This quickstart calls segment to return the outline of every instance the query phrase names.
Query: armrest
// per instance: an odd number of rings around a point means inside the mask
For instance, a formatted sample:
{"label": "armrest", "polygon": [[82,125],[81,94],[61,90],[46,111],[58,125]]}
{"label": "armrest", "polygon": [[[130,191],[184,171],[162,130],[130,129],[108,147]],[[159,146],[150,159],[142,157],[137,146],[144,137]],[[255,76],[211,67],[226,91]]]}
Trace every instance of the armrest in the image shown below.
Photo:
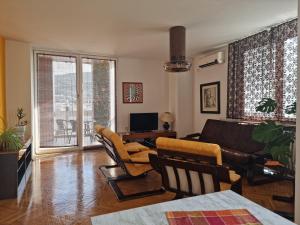
{"label": "armrest", "polygon": [[131,159],[129,160],[123,160],[124,163],[135,164],[149,164],[149,159],[148,162],[144,160],[140,159]]}
{"label": "armrest", "polygon": [[130,160],[123,160],[124,163],[135,164],[149,164],[149,162],[137,162]]}
{"label": "armrest", "polygon": [[273,159],[271,154],[269,153],[267,153],[263,151],[258,151],[260,152],[255,152],[252,156],[254,163],[263,164],[268,160],[272,160]]}

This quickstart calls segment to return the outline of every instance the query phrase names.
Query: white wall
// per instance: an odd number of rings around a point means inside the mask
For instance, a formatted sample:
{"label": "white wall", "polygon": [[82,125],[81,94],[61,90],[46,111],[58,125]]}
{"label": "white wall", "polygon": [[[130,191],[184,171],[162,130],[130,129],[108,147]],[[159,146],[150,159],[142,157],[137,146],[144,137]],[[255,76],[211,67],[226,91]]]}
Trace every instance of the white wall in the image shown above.
{"label": "white wall", "polygon": [[[117,79],[117,131],[128,131],[129,127],[129,113],[152,112],[156,112],[160,113],[168,111],[169,105],[169,100],[168,77],[165,73],[163,69],[163,62],[156,60],[141,59],[127,58],[118,58]],[[143,96],[143,103],[139,104],[124,104],[122,98],[122,82],[142,82],[144,95]],[[159,125],[159,129],[163,129],[160,123]]]}
{"label": "white wall", "polygon": [[[193,80],[192,71],[189,73],[168,74],[163,71],[163,62],[158,60],[127,58],[118,58],[116,87],[117,89],[117,130],[120,132],[129,130],[129,114],[132,112],[156,112],[160,113],[170,111],[176,114],[176,126],[175,130],[178,132],[178,136],[181,137],[193,131],[193,86],[192,84]],[[17,120],[16,111],[18,107],[23,107],[26,113],[26,119],[30,122],[31,114],[31,59],[32,49],[30,44],[9,40],[6,43],[6,71],[7,77],[6,81],[7,89],[7,113],[9,126],[14,126]],[[144,91],[144,100],[142,104],[124,104],[122,100],[122,82],[142,82]],[[159,129],[163,129],[161,123],[159,123]]]}
{"label": "white wall", "polygon": [[[163,70],[163,62],[156,60],[152,60],[125,58],[119,58],[117,66],[117,80],[116,84],[117,92],[117,127],[118,131],[126,131],[129,127],[129,112],[157,112],[161,113],[167,111],[169,107],[168,77]],[[9,126],[13,126],[17,123],[16,111],[18,107],[23,107],[26,113],[26,119],[30,122],[31,114],[31,55],[32,51],[30,45],[26,43],[9,40],[6,43],[6,76],[7,108],[8,122]],[[123,104],[122,99],[122,82],[142,82],[144,90],[144,102],[141,104]],[[160,124],[159,128],[162,129]],[[30,126],[28,130],[30,132]]]}
{"label": "white wall", "polygon": [[[205,123],[207,119],[226,119],[227,97],[227,83],[228,51],[228,47],[223,48],[215,51],[225,51],[225,63],[211,66],[202,69],[198,67],[200,61],[204,57],[213,53],[213,52],[204,55],[200,55],[194,58],[193,62],[194,66],[194,132],[201,132]],[[201,113],[200,108],[200,84],[208,83],[213,82],[217,82],[215,81],[220,81],[220,98],[221,102],[220,110],[220,114],[205,114]]]}
{"label": "white wall", "polygon": [[30,44],[26,43],[9,40],[6,40],[6,90],[7,117],[8,127],[14,127],[17,123],[17,118],[16,114],[18,106],[24,109],[26,116],[24,119],[28,121],[29,125],[27,131],[27,135],[30,135],[31,131],[30,127],[31,121],[31,48]]}
{"label": "white wall", "polygon": [[177,131],[178,137],[182,137],[193,132],[193,98],[194,100],[193,91],[193,72],[192,70],[188,72],[174,73],[168,73],[169,79],[169,111],[174,114],[175,118],[173,129]]}

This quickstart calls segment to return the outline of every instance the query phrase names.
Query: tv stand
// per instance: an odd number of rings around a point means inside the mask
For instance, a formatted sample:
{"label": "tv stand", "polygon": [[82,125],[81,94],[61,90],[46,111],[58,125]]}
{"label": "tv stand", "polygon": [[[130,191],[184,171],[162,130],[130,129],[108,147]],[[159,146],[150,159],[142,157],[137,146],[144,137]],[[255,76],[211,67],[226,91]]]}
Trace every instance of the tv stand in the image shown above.
{"label": "tv stand", "polygon": [[123,140],[123,141],[127,142],[131,142],[135,141],[140,142],[145,145],[152,148],[156,146],[155,143],[155,142],[158,137],[162,137],[175,138],[177,137],[177,135],[176,131],[149,131],[145,132],[135,132],[119,133]]}

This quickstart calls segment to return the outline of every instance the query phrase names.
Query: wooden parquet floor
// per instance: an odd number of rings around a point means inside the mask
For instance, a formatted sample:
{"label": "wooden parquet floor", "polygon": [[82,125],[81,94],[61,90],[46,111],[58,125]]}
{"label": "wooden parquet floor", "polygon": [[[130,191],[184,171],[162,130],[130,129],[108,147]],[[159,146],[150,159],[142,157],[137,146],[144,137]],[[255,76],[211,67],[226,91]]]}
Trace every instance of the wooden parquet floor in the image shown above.
{"label": "wooden parquet floor", "polygon": [[[32,162],[32,173],[26,185],[20,193],[18,199],[4,200],[0,200],[0,224],[50,225],[71,224],[90,224],[90,217],[98,215],[131,208],[172,200],[175,195],[170,193],[121,202],[118,201],[102,174],[98,169],[99,165],[108,164],[112,164],[112,162],[103,150],[94,150],[92,151],[74,152],[40,158]],[[248,186],[245,180],[243,184],[244,196],[272,210],[281,210],[293,212],[293,205],[272,200],[272,194],[289,195],[292,191],[292,184],[288,182],[279,182],[256,186]],[[151,172],[148,177],[138,180],[126,181],[119,184],[125,192],[150,190],[160,186],[160,178],[155,172]]]}

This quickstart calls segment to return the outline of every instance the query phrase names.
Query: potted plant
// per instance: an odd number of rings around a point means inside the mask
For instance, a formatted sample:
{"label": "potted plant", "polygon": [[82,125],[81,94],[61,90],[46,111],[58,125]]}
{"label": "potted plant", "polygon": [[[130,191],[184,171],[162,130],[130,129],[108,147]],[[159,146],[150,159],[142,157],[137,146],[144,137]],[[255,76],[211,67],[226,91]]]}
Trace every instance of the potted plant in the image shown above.
{"label": "potted plant", "polygon": [[14,130],[15,129],[9,128],[11,129],[6,129],[2,132],[0,134],[0,151],[2,152],[6,152],[17,151],[21,149],[23,145],[21,140],[17,134]]}
{"label": "potted plant", "polygon": [[[264,143],[265,145],[264,151],[272,156],[272,159],[278,161],[293,170],[294,170],[294,153],[295,131],[295,126],[285,125],[277,121],[271,120],[266,120],[257,126],[254,130],[252,135],[253,139],[261,143]],[[276,110],[277,106],[276,101],[270,98],[264,98],[258,103],[260,104],[256,107],[256,111],[268,114],[272,113]],[[296,114],[296,101],[285,109],[285,114]]]}
{"label": "potted plant", "polygon": [[25,135],[27,122],[26,120],[22,121],[23,119],[26,115],[24,112],[23,108],[18,108],[17,111],[17,116],[18,120],[17,124],[15,128],[15,131],[22,141],[26,140],[25,139]]}
{"label": "potted plant", "polygon": [[0,123],[1,121],[3,125],[4,123],[4,129],[0,131],[0,152],[7,152],[16,151],[20,150],[22,146],[22,142],[18,135],[16,133],[14,129],[10,128],[6,128],[6,125],[3,119],[3,118],[0,117]]}

